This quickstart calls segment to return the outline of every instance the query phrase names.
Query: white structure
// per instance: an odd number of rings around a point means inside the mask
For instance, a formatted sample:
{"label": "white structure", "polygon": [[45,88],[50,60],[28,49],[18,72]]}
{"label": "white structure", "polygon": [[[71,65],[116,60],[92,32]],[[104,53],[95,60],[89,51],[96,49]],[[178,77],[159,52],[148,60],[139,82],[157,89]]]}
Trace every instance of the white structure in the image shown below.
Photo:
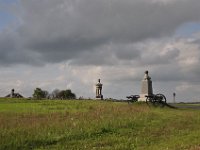
{"label": "white structure", "polygon": [[102,91],[102,87],[104,85],[100,83],[100,79],[98,79],[98,83],[96,85],[96,99],[103,99]]}
{"label": "white structure", "polygon": [[151,78],[148,74],[148,71],[145,71],[145,73],[144,77],[142,81],[141,88],[141,92],[140,96],[139,101],[146,101],[146,97],[144,96],[148,96],[153,95],[152,83]]}

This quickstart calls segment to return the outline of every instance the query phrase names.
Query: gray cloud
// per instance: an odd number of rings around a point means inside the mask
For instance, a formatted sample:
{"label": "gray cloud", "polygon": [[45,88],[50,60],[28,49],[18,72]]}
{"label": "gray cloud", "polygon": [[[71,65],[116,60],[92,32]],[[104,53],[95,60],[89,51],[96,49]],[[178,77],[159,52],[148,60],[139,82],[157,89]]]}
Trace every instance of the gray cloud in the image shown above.
{"label": "gray cloud", "polygon": [[[45,0],[41,1],[37,0],[21,0],[18,5],[18,10],[15,14],[21,22],[13,32],[10,28],[12,34],[5,35],[1,33],[0,36],[0,43],[5,43],[0,45],[0,51],[4,59],[0,65],[17,63],[40,64],[47,62],[60,62],[66,60],[71,60],[79,62],[79,58],[90,53],[92,57],[86,60],[86,64],[105,64],[105,60],[98,60],[99,55],[99,51],[105,51],[105,55],[110,52],[103,49],[103,46],[113,44],[115,49],[112,50],[112,55],[114,55],[120,60],[129,59],[134,59],[143,54],[137,50],[136,51],[131,47],[127,48],[127,45],[145,40],[151,38],[156,38],[171,35],[181,25],[188,22],[199,21],[200,19],[200,0],[181,1],[175,0],[168,3],[160,1],[146,0],[100,0],[102,1],[96,0]],[[16,58],[5,56],[5,54],[11,52],[16,56]],[[111,64],[109,60],[107,64]],[[97,62],[94,61],[95,57]]]}

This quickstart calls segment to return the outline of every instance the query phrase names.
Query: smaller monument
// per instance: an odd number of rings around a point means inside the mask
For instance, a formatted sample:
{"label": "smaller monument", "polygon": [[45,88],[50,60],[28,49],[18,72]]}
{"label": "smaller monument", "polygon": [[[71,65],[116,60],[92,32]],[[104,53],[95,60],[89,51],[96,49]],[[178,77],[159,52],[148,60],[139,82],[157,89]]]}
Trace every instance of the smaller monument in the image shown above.
{"label": "smaller monument", "polygon": [[102,88],[103,84],[101,84],[100,79],[98,79],[98,83],[96,85],[96,99],[101,99],[102,101],[103,97],[102,92]]}
{"label": "smaller monument", "polygon": [[173,103],[175,103],[175,101],[176,93],[174,91],[173,96]]}
{"label": "smaller monument", "polygon": [[11,92],[10,97],[13,98],[15,93],[13,92],[16,90],[12,89]]}
{"label": "smaller monument", "polygon": [[146,96],[148,96],[153,95],[152,82],[151,78],[148,74],[148,71],[145,71],[145,73],[144,77],[142,81],[141,92],[140,96],[139,101],[145,101],[146,99],[145,95]]}

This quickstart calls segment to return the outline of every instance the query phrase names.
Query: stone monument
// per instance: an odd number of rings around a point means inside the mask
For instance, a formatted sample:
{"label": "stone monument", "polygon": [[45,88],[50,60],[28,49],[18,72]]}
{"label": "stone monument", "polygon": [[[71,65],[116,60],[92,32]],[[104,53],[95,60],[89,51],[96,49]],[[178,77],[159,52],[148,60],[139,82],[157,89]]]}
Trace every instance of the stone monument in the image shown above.
{"label": "stone monument", "polygon": [[175,103],[175,101],[176,93],[173,93],[173,103]]}
{"label": "stone monument", "polygon": [[101,99],[102,101],[103,97],[102,92],[102,88],[103,84],[100,83],[100,79],[98,79],[98,83],[96,85],[96,99]]}
{"label": "stone monument", "polygon": [[11,91],[10,97],[13,98],[15,93],[13,88]]}
{"label": "stone monument", "polygon": [[151,78],[148,74],[148,71],[145,71],[145,73],[144,77],[142,81],[141,88],[141,92],[140,96],[139,101],[146,101],[146,96],[145,98],[146,94],[148,96],[153,95],[152,82]]}

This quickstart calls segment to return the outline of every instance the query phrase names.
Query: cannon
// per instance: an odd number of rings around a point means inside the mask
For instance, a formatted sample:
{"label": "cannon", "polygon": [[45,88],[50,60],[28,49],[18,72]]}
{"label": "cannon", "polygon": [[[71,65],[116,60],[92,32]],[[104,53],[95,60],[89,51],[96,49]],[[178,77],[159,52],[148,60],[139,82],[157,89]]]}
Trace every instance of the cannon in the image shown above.
{"label": "cannon", "polygon": [[139,100],[137,99],[141,97],[138,95],[131,95],[126,97],[129,104],[130,103],[137,102]]}
{"label": "cannon", "polygon": [[166,97],[162,94],[152,94],[154,95],[145,96],[146,98],[146,103],[149,105],[153,104],[153,105],[157,107],[157,106],[164,107],[166,104]]}

